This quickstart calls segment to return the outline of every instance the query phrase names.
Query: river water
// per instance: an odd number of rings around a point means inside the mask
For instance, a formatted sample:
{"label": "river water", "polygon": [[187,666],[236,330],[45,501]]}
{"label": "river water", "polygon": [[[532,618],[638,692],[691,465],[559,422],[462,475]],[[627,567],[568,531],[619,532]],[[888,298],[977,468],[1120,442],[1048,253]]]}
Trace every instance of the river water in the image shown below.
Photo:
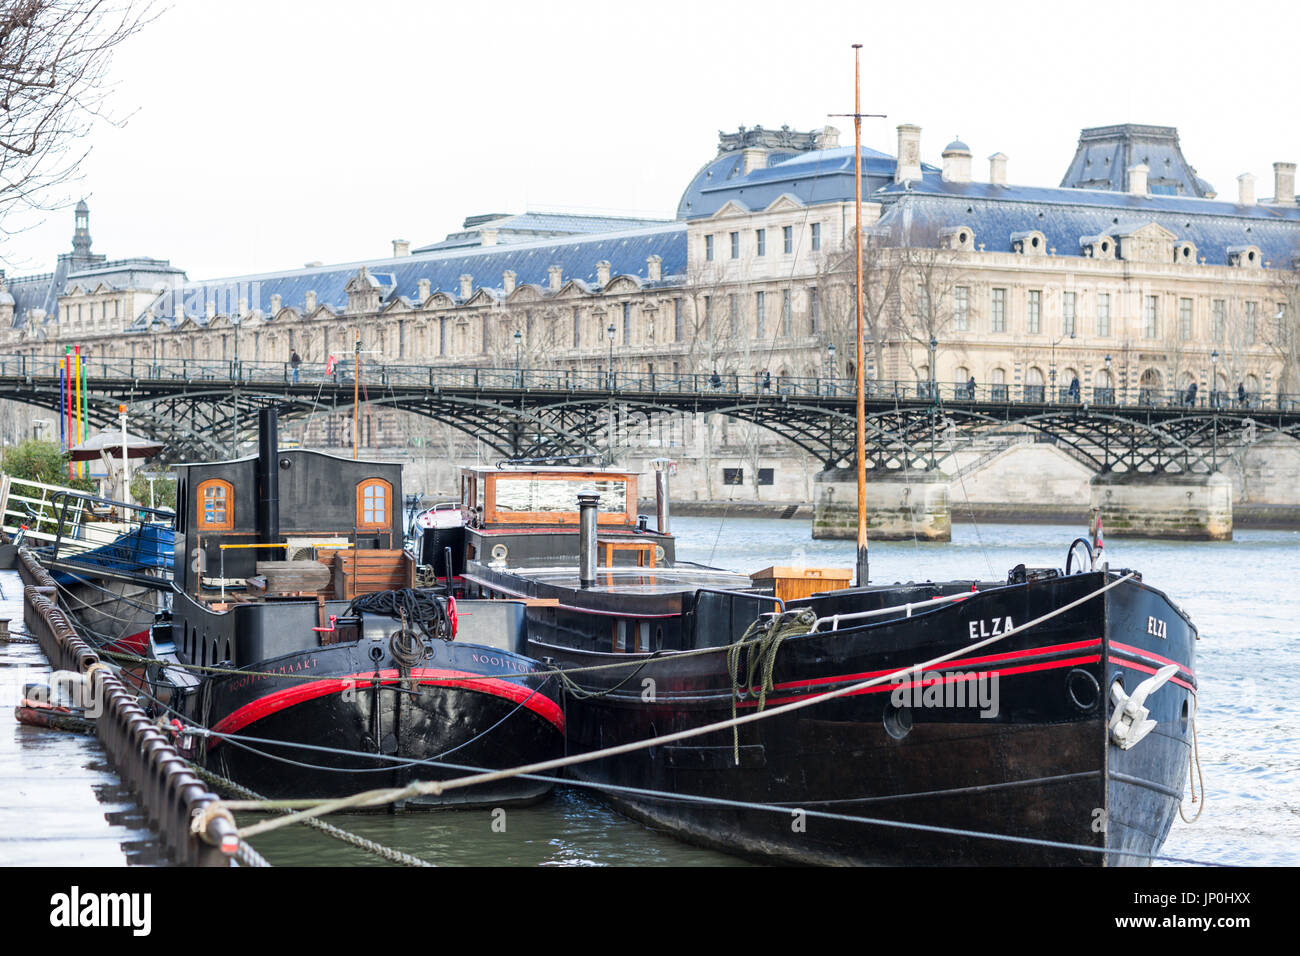
{"label": "river water", "polygon": [[[1203,814],[1194,824],[1176,820],[1162,851],[1168,855],[1233,865],[1300,865],[1300,674],[1295,666],[1300,628],[1295,611],[1295,566],[1300,560],[1300,532],[1239,530],[1232,542],[1196,543],[1109,539],[1106,551],[1112,567],[1136,567],[1148,583],[1167,592],[1200,629],[1196,668],[1200,684],[1197,725],[1206,792]],[[336,825],[442,865],[747,865],[744,860],[690,846],[619,816],[587,793],[564,788],[538,806],[508,811],[503,822],[486,811],[335,816]],[[1002,578],[1013,565],[1062,566],[1069,541],[1083,529],[1065,525],[962,524],[954,525],[951,544],[879,543],[870,548],[873,582],[959,578]],[[855,543],[811,541],[806,521],[745,518],[677,518],[679,558],[749,572],[773,565],[851,567]],[[311,831],[293,828],[260,835],[253,843],[274,865],[380,865],[380,861]]]}

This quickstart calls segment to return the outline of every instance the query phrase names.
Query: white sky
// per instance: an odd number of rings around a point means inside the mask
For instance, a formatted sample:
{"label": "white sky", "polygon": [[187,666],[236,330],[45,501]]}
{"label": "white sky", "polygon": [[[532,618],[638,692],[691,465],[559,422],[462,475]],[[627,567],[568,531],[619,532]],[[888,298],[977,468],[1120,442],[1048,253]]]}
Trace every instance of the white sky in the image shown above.
{"label": "white sky", "polygon": [[[117,57],[113,104],[130,122],[96,130],[80,187],[91,204],[94,251],[116,258],[139,255],[167,258],[197,279],[388,255],[393,237],[427,244],[458,228],[466,215],[530,209],[672,217],[687,181],[716,153],[718,129],[837,126],[851,145],[852,125],[826,115],[852,111],[852,42],[863,42],[863,109],[889,118],[865,121],[863,143],[893,154],[898,123],[921,125],[923,160],[938,165],[941,148],[957,134],[973,148],[976,178],[987,177],[987,155],[1006,152],[1011,182],[1055,187],[1070,162],[1080,127],[1126,122],[1177,126],[1186,157],[1223,197],[1235,197],[1239,172],[1254,172],[1260,197],[1272,195],[1272,161],[1300,161],[1300,124],[1295,123],[1295,65],[1287,51],[1300,31],[1300,4],[1180,2],[816,2],[504,2],[179,0]],[[70,208],[8,241],[0,250],[10,275],[47,270],[71,242]]]}

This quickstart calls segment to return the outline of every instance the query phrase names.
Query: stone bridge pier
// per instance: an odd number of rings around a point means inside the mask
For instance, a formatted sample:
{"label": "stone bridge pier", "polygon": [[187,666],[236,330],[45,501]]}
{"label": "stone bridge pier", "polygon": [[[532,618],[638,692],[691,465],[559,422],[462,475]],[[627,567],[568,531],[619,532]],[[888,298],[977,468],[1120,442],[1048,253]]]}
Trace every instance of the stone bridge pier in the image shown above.
{"label": "stone bridge pier", "polygon": [[[949,476],[937,470],[904,472],[896,470],[876,469],[867,472],[866,496],[868,534],[871,540],[914,540],[944,542],[951,541],[951,519],[949,505]],[[814,539],[857,539],[857,492],[855,469],[832,469],[817,475],[814,480],[814,511],[812,535]]]}
{"label": "stone bridge pier", "polygon": [[1101,513],[1104,535],[1118,537],[1139,537],[1202,540],[1231,540],[1233,527],[1232,488],[1228,478],[1218,473],[1198,474],[1143,473],[1133,472],[1101,472],[1090,481],[1090,506]]}

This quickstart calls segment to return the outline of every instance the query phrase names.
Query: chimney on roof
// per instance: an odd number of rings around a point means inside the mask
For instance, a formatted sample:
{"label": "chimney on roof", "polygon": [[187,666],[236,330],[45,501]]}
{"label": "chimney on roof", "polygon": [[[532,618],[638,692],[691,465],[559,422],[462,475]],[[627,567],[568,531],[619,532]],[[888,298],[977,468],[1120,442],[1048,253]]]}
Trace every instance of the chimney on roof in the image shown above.
{"label": "chimney on roof", "polygon": [[662,257],[656,254],[653,254],[647,257],[647,278],[651,281],[657,281],[661,280],[662,274]]}
{"label": "chimney on roof", "polygon": [[430,293],[430,281],[426,278],[422,278],[417,281],[418,297],[421,304],[428,300]]}
{"label": "chimney on roof", "polygon": [[894,182],[921,179],[920,150],[920,141],[921,127],[910,124],[902,124],[897,127],[898,143],[896,168]]}
{"label": "chimney on roof", "polygon": [[482,246],[493,246],[497,244],[499,232],[497,229],[483,229],[480,232]]}
{"label": "chimney on roof", "polygon": [[548,268],[549,285],[551,292],[558,292],[562,284],[562,266],[558,265],[553,265]]}
{"label": "chimney on roof", "polygon": [[503,272],[503,278],[502,283],[504,292],[508,295],[514,291],[516,284],[517,274],[513,271],[507,270]]}
{"label": "chimney on roof", "polygon": [[470,274],[463,274],[459,276],[459,283],[460,299],[467,300],[472,295],[472,283],[473,279]]}
{"label": "chimney on roof", "polygon": [[394,258],[410,256],[410,241],[403,239],[394,239],[392,242],[392,254]]}
{"label": "chimney on roof", "polygon": [[1003,186],[1007,186],[1007,166],[1008,158],[1006,154],[998,152],[989,157],[990,168],[989,177],[989,182],[994,185]]}
{"label": "chimney on roof", "polygon": [[309,314],[316,310],[317,302],[317,295],[315,290],[309,290],[305,293],[304,308],[305,312]]}
{"label": "chimney on roof", "polygon": [[1127,168],[1129,186],[1128,193],[1135,195],[1146,195],[1148,191],[1148,179],[1149,167],[1142,162]]}
{"label": "chimney on roof", "polygon": [[272,316],[277,315],[281,310],[282,298],[280,294],[272,294],[270,298]]}
{"label": "chimney on roof", "polygon": [[1256,205],[1255,176],[1247,171],[1237,177],[1239,188],[1238,204],[1244,206]]}
{"label": "chimney on roof", "polygon": [[963,183],[971,183],[972,176],[971,172],[972,156],[968,147],[959,140],[954,140],[942,153],[943,165],[942,180],[946,182]]}
{"label": "chimney on roof", "polygon": [[768,152],[765,148],[749,147],[743,150],[743,173],[748,174],[754,170],[765,168],[767,162]]}
{"label": "chimney on roof", "polygon": [[600,260],[596,265],[597,284],[602,287],[606,286],[610,280],[611,263],[607,260]]}
{"label": "chimney on roof", "polygon": [[1296,163],[1274,162],[1275,185],[1273,200],[1273,204],[1292,206],[1296,205],[1295,179]]}

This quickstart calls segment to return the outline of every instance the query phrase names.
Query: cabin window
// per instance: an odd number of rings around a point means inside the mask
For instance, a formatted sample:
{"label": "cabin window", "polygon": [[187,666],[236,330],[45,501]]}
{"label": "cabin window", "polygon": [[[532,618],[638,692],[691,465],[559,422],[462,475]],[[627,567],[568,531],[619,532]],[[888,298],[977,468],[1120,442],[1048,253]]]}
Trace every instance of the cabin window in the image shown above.
{"label": "cabin window", "polygon": [[210,479],[199,484],[197,494],[199,508],[198,515],[198,525],[201,530],[210,531],[233,530],[233,487],[230,482],[219,479]]}
{"label": "cabin window", "polygon": [[357,528],[377,529],[389,527],[390,522],[390,512],[392,496],[392,487],[388,482],[381,479],[368,479],[357,486]]}

